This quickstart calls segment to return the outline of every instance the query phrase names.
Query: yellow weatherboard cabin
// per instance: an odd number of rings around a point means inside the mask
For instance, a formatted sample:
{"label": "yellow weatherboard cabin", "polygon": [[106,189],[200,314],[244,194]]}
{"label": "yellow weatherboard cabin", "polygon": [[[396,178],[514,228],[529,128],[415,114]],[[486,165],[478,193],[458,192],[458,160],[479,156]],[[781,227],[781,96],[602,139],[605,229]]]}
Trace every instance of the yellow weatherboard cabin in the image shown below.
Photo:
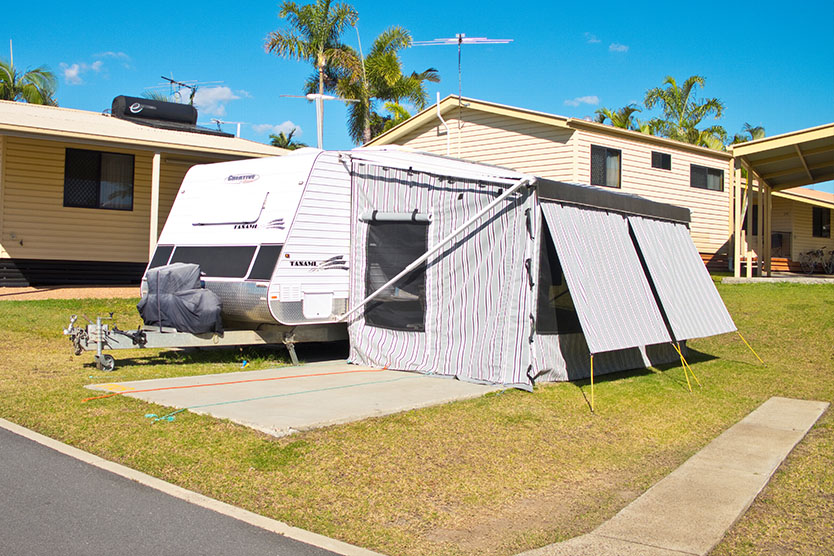
{"label": "yellow weatherboard cabin", "polygon": [[[834,195],[790,188],[834,178],[834,123],[784,136],[798,136],[802,142],[785,147],[780,137],[733,146],[728,153],[602,124],[464,97],[450,96],[369,142],[366,146],[399,145],[418,150],[502,166],[558,181],[609,187],[657,201],[687,208],[691,211],[691,237],[700,255],[712,270],[726,270],[734,258],[736,243],[744,253],[765,251],[756,247],[759,227],[766,223],[773,237],[767,256],[772,256],[774,269],[799,269],[799,251],[822,246],[830,233],[830,213],[834,205]],[[749,237],[735,226],[749,203],[756,209],[756,195],[745,196],[737,206],[732,192],[744,188],[735,176],[736,168],[760,161],[763,166],[755,175],[755,186],[786,176],[794,180],[774,189],[772,203],[768,200],[773,220],[764,217],[749,224],[754,231]],[[765,160],[763,153],[772,145],[791,149],[795,162],[782,152]],[[793,179],[797,170],[805,180]]]}
{"label": "yellow weatherboard cabin", "polygon": [[281,155],[287,151],[196,126],[196,111],[191,106],[127,97],[116,97],[111,114],[5,101],[0,101],[0,286],[47,285],[51,284],[138,283],[142,275],[185,173],[192,165],[248,158]]}

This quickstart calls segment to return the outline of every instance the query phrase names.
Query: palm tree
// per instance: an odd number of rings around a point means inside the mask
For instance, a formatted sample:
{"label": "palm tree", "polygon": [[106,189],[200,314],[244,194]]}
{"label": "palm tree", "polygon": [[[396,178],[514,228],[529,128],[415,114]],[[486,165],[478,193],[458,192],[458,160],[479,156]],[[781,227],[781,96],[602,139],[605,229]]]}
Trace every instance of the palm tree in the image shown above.
{"label": "palm tree", "polygon": [[659,135],[680,141],[703,146],[722,144],[727,134],[723,127],[716,125],[703,129],[697,128],[706,117],[720,118],[723,114],[724,105],[718,98],[700,99],[694,97],[697,87],[703,88],[705,83],[704,77],[695,75],[688,77],[680,88],[673,76],[667,76],[662,84],[666,87],[657,87],[647,91],[644,102],[648,110],[659,104],[663,112],[663,119],[655,118],[650,123],[655,126]]}
{"label": "palm tree", "polygon": [[765,130],[763,126],[752,126],[748,123],[745,123],[740,134],[735,134],[731,143],[734,144],[761,139],[765,137]]}
{"label": "palm tree", "polygon": [[0,60],[0,100],[21,101],[33,104],[39,104],[57,106],[57,102],[54,97],[56,89],[56,79],[53,73],[43,66],[21,73],[10,63]]}
{"label": "palm tree", "polygon": [[606,120],[610,121],[612,126],[625,129],[639,130],[636,118],[632,118],[635,112],[641,112],[641,110],[636,104],[632,103],[620,109],[613,111],[604,107],[599,109],[595,112],[597,116],[595,120],[599,123],[605,123]]}
{"label": "palm tree", "polygon": [[326,87],[326,75],[329,69],[340,66],[345,62],[348,55],[346,47],[339,41],[346,27],[355,25],[358,19],[357,11],[348,4],[339,3],[332,6],[331,0],[315,0],[315,3],[301,6],[290,0],[284,0],[279,11],[279,18],[286,19],[290,28],[271,32],[267,37],[265,44],[266,51],[283,57],[312,63],[316,71],[318,84],[318,94],[324,94]]}
{"label": "palm tree", "polygon": [[[356,51],[350,50],[352,59],[344,65],[337,83],[335,89],[342,98],[350,98],[358,101],[350,106],[348,116],[348,126],[350,135],[356,143],[368,142],[375,135],[393,126],[385,127],[392,120],[399,122],[403,114],[409,114],[400,104],[405,100],[421,110],[427,105],[428,97],[424,82],[440,82],[439,76],[436,69],[430,68],[420,73],[414,72],[409,75],[402,74],[402,62],[399,56],[399,51],[410,46],[412,41],[410,33],[402,27],[394,26],[382,32],[375,40],[368,55],[363,60]],[[375,101],[390,102],[385,108],[394,115],[393,119],[379,114],[374,109]]]}
{"label": "palm tree", "polygon": [[385,115],[375,112],[371,112],[369,125],[371,137],[375,137],[408,120],[411,116],[410,112],[403,106],[394,102],[385,102],[384,109],[391,115]]}
{"label": "palm tree", "polygon": [[307,146],[306,144],[292,141],[292,138],[297,129],[296,127],[287,134],[281,131],[278,135],[270,134],[271,145],[277,147],[289,150],[295,150]]}

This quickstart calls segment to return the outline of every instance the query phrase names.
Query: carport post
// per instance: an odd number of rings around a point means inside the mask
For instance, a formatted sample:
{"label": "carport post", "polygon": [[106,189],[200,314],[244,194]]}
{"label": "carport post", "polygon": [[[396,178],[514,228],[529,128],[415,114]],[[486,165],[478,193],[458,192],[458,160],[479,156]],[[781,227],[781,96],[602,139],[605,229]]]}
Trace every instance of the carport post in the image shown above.
{"label": "carport post", "polygon": [[753,214],[751,203],[752,199],[752,184],[753,178],[751,170],[748,166],[747,169],[747,178],[745,200],[745,211],[746,223],[745,242],[746,264],[746,278],[752,278],[752,255],[751,242],[748,240],[753,232],[752,218]]}
{"label": "carport post", "polygon": [[741,275],[740,263],[741,265],[741,168],[739,159],[734,159],[734,168],[732,184],[733,206],[733,267],[734,277],[739,278]]}
{"label": "carport post", "polygon": [[152,257],[157,243],[158,237],[159,203],[161,163],[161,152],[155,152],[152,161],[151,192],[149,239],[149,261]]}

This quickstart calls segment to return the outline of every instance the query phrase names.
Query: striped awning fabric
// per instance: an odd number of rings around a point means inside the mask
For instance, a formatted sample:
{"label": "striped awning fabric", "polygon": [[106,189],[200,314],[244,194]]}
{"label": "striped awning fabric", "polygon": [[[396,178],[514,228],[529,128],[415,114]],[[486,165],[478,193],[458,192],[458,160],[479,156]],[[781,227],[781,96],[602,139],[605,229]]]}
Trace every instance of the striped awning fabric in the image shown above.
{"label": "striped awning fabric", "polygon": [[735,326],[707,271],[691,239],[688,229],[681,224],[631,216],[628,219],[673,334],[678,341],[735,331]]}
{"label": "striped awning fabric", "polygon": [[597,353],[667,342],[671,339],[630,235],[627,219],[619,214],[542,201],[541,206],[548,225],[590,352]]}

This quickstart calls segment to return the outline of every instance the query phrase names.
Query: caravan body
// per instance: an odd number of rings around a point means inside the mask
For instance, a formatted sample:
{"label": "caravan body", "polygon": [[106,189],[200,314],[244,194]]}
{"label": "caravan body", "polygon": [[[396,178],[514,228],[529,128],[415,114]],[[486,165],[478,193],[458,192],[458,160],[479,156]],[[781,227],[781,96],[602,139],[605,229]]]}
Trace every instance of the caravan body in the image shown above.
{"label": "caravan body", "polygon": [[179,262],[200,264],[205,288],[217,294],[222,303],[222,319],[227,328],[255,328],[262,324],[304,325],[335,322],[346,309],[348,294],[348,255],[350,240],[350,175],[336,152],[303,149],[281,157],[253,159],[195,166],[186,173],[148,268]]}

